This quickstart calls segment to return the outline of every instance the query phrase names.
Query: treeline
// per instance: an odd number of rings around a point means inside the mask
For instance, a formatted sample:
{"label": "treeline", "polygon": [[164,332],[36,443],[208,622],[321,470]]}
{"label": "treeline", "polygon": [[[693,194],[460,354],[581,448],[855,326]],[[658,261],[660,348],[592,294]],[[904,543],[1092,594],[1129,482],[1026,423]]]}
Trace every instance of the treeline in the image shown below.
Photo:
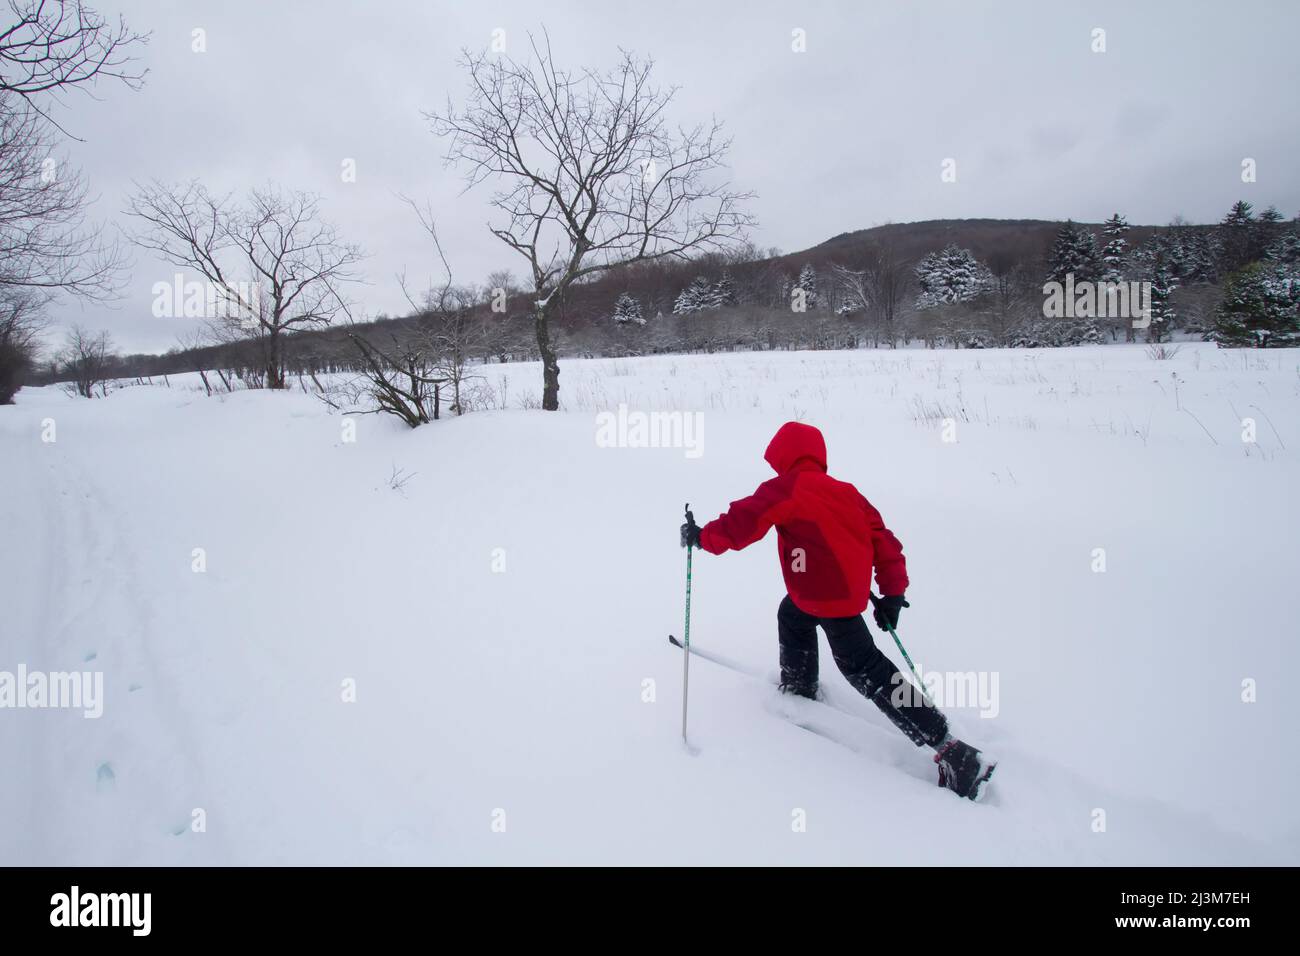
{"label": "treeline", "polygon": [[[279,370],[280,388],[294,381],[332,373],[359,373],[365,366],[364,350],[357,343],[381,343],[385,350],[415,342],[443,338],[463,342],[471,362],[502,362],[536,360],[536,352],[526,311],[498,316],[486,305],[463,312],[458,322],[439,312],[422,312],[403,318],[380,317],[376,320],[287,334],[276,345],[274,357],[266,336],[253,329],[248,336],[209,344],[176,347],[164,353],[117,354],[103,350],[102,343],[112,344],[107,336],[94,338],[104,353],[99,366],[103,379],[149,379],[191,372],[199,373],[209,392],[269,387],[267,370],[272,361]],[[86,332],[78,328],[69,333],[64,343],[48,360],[35,366],[25,378],[28,385],[44,385],[74,381],[79,343],[86,339]],[[458,333],[447,337],[443,331],[446,326],[460,326]]]}
{"label": "treeline", "polygon": [[[1239,201],[1216,225],[1193,225],[1177,221],[1165,227],[1131,227],[1120,213],[1098,226],[1065,223],[1052,235],[1041,228],[1022,228],[978,253],[954,240],[918,255],[895,226],[876,238],[819,247],[800,257],[707,257],[671,276],[638,270],[613,276],[574,311],[567,326],[569,347],[600,354],[672,351],[676,349],[894,347],[916,341],[931,347],[1045,347],[1121,341],[1163,342],[1179,332],[1233,346],[1273,347],[1300,344],[1300,224],[1270,207],[1257,215],[1249,202]],[[1094,299],[1091,314],[1051,315],[1043,286],[1068,281],[1075,287],[1143,283],[1147,316],[1109,313]]]}
{"label": "treeline", "polygon": [[[990,223],[948,225],[951,242],[920,255],[908,235],[929,224],[891,226],[791,256],[749,245],[685,262],[654,262],[616,270],[568,292],[554,334],[560,355],[584,357],[711,351],[893,347],[919,342],[928,347],[1046,347],[1120,341],[1164,342],[1179,332],[1238,347],[1300,345],[1300,223],[1269,208],[1258,214],[1241,200],[1216,224],[1131,227],[1119,213],[1103,224]],[[537,361],[532,301],[507,272],[497,272],[482,284],[442,290],[443,300],[403,315],[283,334],[272,344],[260,326],[217,343],[176,348],[165,354],[103,355],[105,378],[145,378],[199,371],[211,391],[265,386],[270,367],[297,381],[332,373],[363,373],[375,353],[403,352],[417,342],[434,365],[446,365],[437,342],[446,344],[453,369],[462,363]],[[1075,283],[1150,283],[1150,322],[1139,329],[1128,315],[1046,316],[1043,284],[1069,278]],[[75,380],[84,363],[79,330],[64,350],[28,376],[32,385]],[[959,244],[966,237],[978,251]]]}

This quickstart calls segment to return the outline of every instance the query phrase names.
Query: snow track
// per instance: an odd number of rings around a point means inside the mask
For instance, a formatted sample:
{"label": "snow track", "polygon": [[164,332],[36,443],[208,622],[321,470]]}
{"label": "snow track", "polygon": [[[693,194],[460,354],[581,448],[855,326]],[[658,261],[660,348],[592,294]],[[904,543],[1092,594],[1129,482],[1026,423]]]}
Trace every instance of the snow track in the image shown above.
{"label": "snow track", "polygon": [[30,434],[10,445],[27,466],[19,472],[37,478],[18,499],[41,530],[28,538],[40,549],[34,585],[36,625],[13,632],[25,645],[17,658],[31,670],[99,672],[103,675],[102,715],[88,718],[79,711],[35,711],[4,714],[23,723],[6,728],[28,755],[35,785],[20,788],[33,799],[28,848],[50,863],[128,863],[149,861],[159,846],[190,830],[191,806],[182,796],[193,791],[198,770],[188,707],[175,697],[175,683],[167,679],[167,653],[154,623],[151,603],[141,589],[136,535],[114,499],[97,486],[84,463],[64,453],[62,445],[34,442]]}

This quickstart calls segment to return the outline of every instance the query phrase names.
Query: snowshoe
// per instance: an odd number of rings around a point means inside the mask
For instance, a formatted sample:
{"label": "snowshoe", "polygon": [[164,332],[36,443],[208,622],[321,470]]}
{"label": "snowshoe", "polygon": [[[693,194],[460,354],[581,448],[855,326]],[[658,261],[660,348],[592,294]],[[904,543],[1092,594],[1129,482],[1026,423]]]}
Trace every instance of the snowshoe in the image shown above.
{"label": "snowshoe", "polygon": [[960,740],[951,738],[939,747],[934,758],[939,774],[938,785],[953,790],[957,795],[977,802],[982,799],[996,764],[988,759],[982,752]]}

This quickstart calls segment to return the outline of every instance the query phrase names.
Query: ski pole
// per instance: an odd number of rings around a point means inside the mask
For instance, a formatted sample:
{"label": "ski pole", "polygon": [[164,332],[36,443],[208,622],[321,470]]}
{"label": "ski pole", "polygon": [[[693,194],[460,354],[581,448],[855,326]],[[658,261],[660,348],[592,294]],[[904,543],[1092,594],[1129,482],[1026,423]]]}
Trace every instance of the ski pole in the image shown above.
{"label": "ski pole", "polygon": [[[692,547],[688,542],[686,561],[685,621],[684,628],[682,729],[683,742],[687,742],[687,719],[690,648],[690,621],[691,599],[692,569]],[[689,508],[689,503],[685,504],[685,513],[688,525],[694,525],[693,515]]]}
{"label": "ski pole", "polygon": [[[933,702],[926,689],[924,683],[918,675],[911,659],[893,627],[886,625],[886,628],[894,640],[915,680],[916,685],[926,700],[933,706]],[[870,602],[879,609],[879,599],[873,592],[869,592]]]}

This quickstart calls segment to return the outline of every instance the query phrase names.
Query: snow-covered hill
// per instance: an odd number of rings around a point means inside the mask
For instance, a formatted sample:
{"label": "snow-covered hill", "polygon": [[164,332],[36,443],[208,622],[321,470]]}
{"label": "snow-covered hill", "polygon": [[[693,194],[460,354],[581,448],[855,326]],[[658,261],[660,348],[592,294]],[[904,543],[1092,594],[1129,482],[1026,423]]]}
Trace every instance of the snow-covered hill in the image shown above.
{"label": "snow-covered hill", "polygon": [[[561,414],[520,410],[540,378],[534,366],[490,366],[486,381],[509,406],[410,430],[378,416],[355,417],[356,441],[345,441],[343,419],[306,394],[249,392],[209,399],[188,380],[119,389],[104,400],[73,400],[54,389],[26,390],[1,415],[0,671],[102,671],[105,701],[98,720],[72,710],[0,709],[0,863],[995,863],[1300,863],[1295,681],[1300,591],[1295,585],[1300,446],[1300,355],[1293,351],[1245,354],[1191,344],[1164,362],[1131,345],[1049,351],[789,353],[565,362]],[[1002,760],[993,796],[976,806],[935,787],[930,757],[906,744],[822,657],[829,706],[780,699],[769,684],[697,659],[691,673],[692,756],[679,740],[681,658],[665,639],[682,628],[684,557],[675,540],[686,500],[703,522],[770,475],[760,456],[776,426],[794,417],[824,429],[833,474],[859,485],[905,544],[913,583],[899,633],[924,672],[996,675],[996,717],[955,708],[958,731]],[[741,554],[696,557],[692,640],[760,671],[776,671],[775,609],[783,593],[772,539]],[[702,413],[699,450],[608,447],[598,414],[619,408]],[[1243,417],[1256,420],[1256,443],[1243,442]]]}

